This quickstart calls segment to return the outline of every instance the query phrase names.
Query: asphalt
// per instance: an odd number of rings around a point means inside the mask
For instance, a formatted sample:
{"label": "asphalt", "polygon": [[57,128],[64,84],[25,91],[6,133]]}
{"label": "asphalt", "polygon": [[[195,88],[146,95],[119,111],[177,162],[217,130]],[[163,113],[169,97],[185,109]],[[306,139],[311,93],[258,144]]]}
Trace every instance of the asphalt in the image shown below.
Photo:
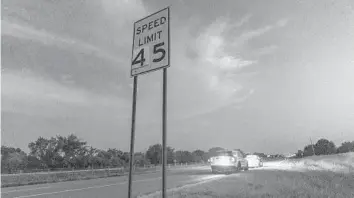
{"label": "asphalt", "polygon": [[[121,177],[116,177],[96,179],[91,180],[73,181],[48,184],[34,185],[17,187],[5,188],[1,188],[1,197],[6,198],[28,198],[32,197],[39,198],[43,198],[47,197],[54,198],[123,198],[127,197],[128,191],[128,178],[125,176]],[[196,167],[177,170],[169,170],[167,173],[167,187],[168,189],[200,183],[220,176],[211,174],[210,168],[205,166],[203,167]],[[134,175],[133,180],[133,196],[135,197],[141,195],[157,192],[161,190],[161,172],[156,173],[151,173],[140,175]]]}

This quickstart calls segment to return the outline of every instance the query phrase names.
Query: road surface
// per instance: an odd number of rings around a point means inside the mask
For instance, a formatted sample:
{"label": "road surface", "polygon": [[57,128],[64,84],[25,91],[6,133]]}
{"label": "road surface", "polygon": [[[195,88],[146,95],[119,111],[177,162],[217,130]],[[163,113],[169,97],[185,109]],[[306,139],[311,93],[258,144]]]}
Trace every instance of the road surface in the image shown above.
{"label": "road surface", "polygon": [[[3,188],[1,194],[3,198],[44,198],[46,197],[61,198],[114,198],[127,197],[128,183],[128,179],[125,175],[124,177],[116,177],[96,179],[91,180],[73,181],[57,183],[36,185],[23,186],[17,187]],[[169,170],[167,176],[167,187],[172,188],[180,186],[184,186],[198,183],[224,176],[222,175],[212,175],[209,167],[206,166],[202,167],[196,167],[177,170]],[[136,196],[144,194],[156,192],[161,190],[161,172],[157,173],[151,173],[140,175],[135,175],[133,181],[133,195]]]}

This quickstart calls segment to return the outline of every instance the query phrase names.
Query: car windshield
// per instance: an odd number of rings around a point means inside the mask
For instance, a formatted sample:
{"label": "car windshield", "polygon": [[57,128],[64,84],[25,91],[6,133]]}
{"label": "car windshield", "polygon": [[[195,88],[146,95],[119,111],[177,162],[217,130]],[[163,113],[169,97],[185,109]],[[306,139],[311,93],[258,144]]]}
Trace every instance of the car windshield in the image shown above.
{"label": "car windshield", "polygon": [[239,158],[242,158],[243,156],[241,152],[239,151],[233,151],[233,155]]}

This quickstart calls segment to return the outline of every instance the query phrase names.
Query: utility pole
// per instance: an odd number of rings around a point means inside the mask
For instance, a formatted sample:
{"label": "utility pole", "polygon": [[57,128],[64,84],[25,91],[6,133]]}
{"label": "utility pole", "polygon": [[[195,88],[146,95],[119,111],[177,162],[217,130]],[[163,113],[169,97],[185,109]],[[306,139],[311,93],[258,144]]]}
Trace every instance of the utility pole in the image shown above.
{"label": "utility pole", "polygon": [[313,153],[313,155],[315,155],[315,151],[313,143],[311,138],[310,137],[310,142],[312,147]]}

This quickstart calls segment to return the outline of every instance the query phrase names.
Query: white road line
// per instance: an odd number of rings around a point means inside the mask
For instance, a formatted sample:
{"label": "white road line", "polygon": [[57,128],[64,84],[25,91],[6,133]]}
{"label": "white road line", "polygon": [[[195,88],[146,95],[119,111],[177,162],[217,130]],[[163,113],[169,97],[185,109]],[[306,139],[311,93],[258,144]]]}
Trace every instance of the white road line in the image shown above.
{"label": "white road line", "polygon": [[29,191],[41,189],[49,188],[52,186],[47,186],[43,187],[33,188],[25,189],[11,190],[12,191],[1,192],[2,194],[6,194],[14,192],[20,192]]}
{"label": "white road line", "polygon": [[[15,197],[13,198],[26,198],[39,196],[46,195],[58,194],[68,192],[82,191],[83,190],[99,188],[107,187],[111,186],[118,185],[126,184],[127,182],[126,180],[125,182],[121,182],[117,183],[104,185],[98,186],[93,186],[82,188],[74,189],[70,189],[61,191],[53,192],[43,193],[31,195],[27,195]],[[159,178],[153,178],[141,180],[132,181],[135,182],[141,182],[155,180],[161,179],[161,177],[157,177]]]}

